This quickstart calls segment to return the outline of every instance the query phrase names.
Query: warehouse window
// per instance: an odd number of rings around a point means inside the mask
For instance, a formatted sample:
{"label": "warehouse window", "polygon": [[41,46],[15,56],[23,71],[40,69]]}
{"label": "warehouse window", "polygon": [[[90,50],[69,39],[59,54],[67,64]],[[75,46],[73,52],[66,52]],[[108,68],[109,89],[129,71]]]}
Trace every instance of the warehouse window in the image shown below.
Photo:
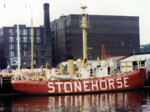
{"label": "warehouse window", "polygon": [[37,57],[38,55],[38,50],[35,50],[35,53]]}
{"label": "warehouse window", "polygon": [[[21,33],[20,28],[19,30],[19,36]],[[17,36],[17,28],[15,31],[15,32]]]}
{"label": "warehouse window", "polygon": [[124,46],[124,41],[121,41],[121,45]]}
{"label": "warehouse window", "polygon": [[23,44],[23,49],[27,49],[27,44]]}
{"label": "warehouse window", "polygon": [[22,31],[22,35],[27,35],[27,29],[23,29]]}
{"label": "warehouse window", "polygon": [[117,42],[115,41],[113,43],[115,47],[117,44]]}
{"label": "warehouse window", "polygon": [[[29,35],[31,35],[31,29],[29,29]],[[33,36],[34,34],[34,28],[33,30]]]}
{"label": "warehouse window", "polygon": [[[16,57],[18,57],[18,50],[16,53]],[[20,55],[21,57],[21,53],[20,51]]]}
{"label": "warehouse window", "polygon": [[129,46],[132,46],[132,41],[129,41]]}
{"label": "warehouse window", "polygon": [[9,44],[9,50],[13,50],[14,48],[14,44]]}
{"label": "warehouse window", "polygon": [[[18,37],[16,37],[16,42],[18,42]],[[21,38],[19,36],[19,42],[21,42]]]}
{"label": "warehouse window", "polygon": [[[29,42],[31,42],[31,37],[29,37]],[[34,41],[34,36],[33,38],[33,43]]]}
{"label": "warehouse window", "polygon": [[14,52],[12,51],[10,51],[9,54],[10,57],[14,57]]}
{"label": "warehouse window", "polygon": [[45,58],[41,58],[41,63],[45,63]]}
{"label": "warehouse window", "polygon": [[9,42],[14,42],[14,37],[10,36],[9,38]]}
{"label": "warehouse window", "polygon": [[40,30],[38,28],[36,31],[36,35],[40,35]]}
{"label": "warehouse window", "polygon": [[40,37],[36,37],[36,42],[39,43],[41,42],[41,38]]}
{"label": "warehouse window", "polygon": [[23,51],[23,56],[27,56],[27,51]]}
{"label": "warehouse window", "polygon": [[[16,44],[16,50],[18,50],[18,44]],[[21,49],[21,45],[19,45],[20,50]]]}
{"label": "warehouse window", "polygon": [[9,29],[8,31],[9,35],[13,35],[14,34],[13,29]]}
{"label": "warehouse window", "polygon": [[45,56],[45,50],[41,50],[41,56]]}
{"label": "warehouse window", "polygon": [[25,42],[27,42],[27,37],[23,37],[22,41]]}

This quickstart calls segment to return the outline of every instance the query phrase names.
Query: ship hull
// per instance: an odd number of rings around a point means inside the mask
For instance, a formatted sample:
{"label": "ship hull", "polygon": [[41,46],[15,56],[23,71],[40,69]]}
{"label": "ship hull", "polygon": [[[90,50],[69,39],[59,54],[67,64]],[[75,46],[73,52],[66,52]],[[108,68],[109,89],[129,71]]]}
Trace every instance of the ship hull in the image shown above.
{"label": "ship hull", "polygon": [[27,94],[64,94],[83,93],[97,92],[116,91],[129,90],[141,88],[144,86],[145,82],[146,72],[146,68],[140,68],[140,70],[132,73],[120,74],[122,75],[108,77],[100,78],[89,79],[81,80],[63,81],[31,81],[15,80],[11,82],[12,85],[15,90],[20,93]]}

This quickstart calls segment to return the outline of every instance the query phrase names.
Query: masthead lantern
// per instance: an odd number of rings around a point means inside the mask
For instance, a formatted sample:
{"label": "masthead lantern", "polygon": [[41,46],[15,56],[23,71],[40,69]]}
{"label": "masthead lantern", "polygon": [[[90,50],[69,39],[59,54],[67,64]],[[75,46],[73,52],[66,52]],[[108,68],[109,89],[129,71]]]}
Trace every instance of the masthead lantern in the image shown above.
{"label": "masthead lantern", "polygon": [[81,8],[82,10],[83,8],[81,15],[80,19],[81,17],[80,22],[80,28],[84,28],[82,27],[86,28],[89,28],[89,17],[87,13],[86,14],[85,9],[88,7],[86,5],[82,5]]}
{"label": "masthead lantern", "polygon": [[[80,18],[80,28],[82,29],[83,39],[83,60],[87,60],[87,51],[88,47],[87,49],[87,28],[89,28],[89,17],[87,13],[86,14],[85,9],[88,7],[86,5],[82,5],[81,8],[82,10],[83,8]],[[86,68],[87,67],[87,61],[86,62],[86,63],[83,63],[83,68]]]}

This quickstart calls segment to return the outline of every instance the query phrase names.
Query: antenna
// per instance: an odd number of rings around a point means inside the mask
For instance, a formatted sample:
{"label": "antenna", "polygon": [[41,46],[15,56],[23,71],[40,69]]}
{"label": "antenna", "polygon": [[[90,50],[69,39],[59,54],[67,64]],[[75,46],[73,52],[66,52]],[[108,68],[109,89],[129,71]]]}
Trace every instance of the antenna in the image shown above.
{"label": "antenna", "polygon": [[19,33],[20,35],[19,25],[18,12],[18,4],[19,4],[18,0],[17,1],[17,37],[18,43],[17,41],[18,46],[17,44],[18,50],[18,70],[20,70],[20,42]]}

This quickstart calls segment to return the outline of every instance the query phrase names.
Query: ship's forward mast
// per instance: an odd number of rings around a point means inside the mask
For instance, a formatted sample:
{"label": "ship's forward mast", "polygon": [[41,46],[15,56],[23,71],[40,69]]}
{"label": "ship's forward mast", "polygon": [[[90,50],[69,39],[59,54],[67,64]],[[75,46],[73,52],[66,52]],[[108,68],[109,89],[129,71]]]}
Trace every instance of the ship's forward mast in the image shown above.
{"label": "ship's forward mast", "polygon": [[83,8],[82,14],[81,12],[80,26],[81,30],[82,28],[83,40],[83,68],[87,68],[87,49],[91,49],[92,48],[88,48],[87,45],[87,30],[89,27],[89,16],[85,11],[85,9],[88,7],[86,5],[82,5],[81,8],[82,10]]}

